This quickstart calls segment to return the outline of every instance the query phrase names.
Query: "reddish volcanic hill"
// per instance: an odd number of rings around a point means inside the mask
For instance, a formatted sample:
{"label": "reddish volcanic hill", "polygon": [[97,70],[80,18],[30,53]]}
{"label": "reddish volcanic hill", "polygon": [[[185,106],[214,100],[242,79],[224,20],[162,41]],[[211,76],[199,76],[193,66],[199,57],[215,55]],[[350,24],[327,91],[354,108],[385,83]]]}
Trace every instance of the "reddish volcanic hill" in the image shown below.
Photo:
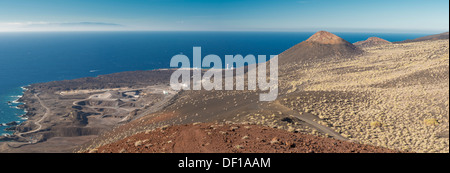
{"label": "reddish volcanic hill", "polygon": [[223,124],[214,124],[203,123],[199,124],[195,124],[171,126],[137,134],[107,145],[85,152],[106,153],[120,153],[124,152],[131,153],[231,153],[375,153],[394,153],[399,152],[384,148],[325,138],[299,133],[291,133],[284,130],[255,125]]}
{"label": "reddish volcanic hill", "polygon": [[361,41],[354,43],[355,46],[360,47],[370,47],[380,45],[392,44],[392,43],[386,40],[376,37],[371,37],[364,41]]}
{"label": "reddish volcanic hill", "polygon": [[306,40],[306,42],[313,42],[323,44],[345,44],[347,41],[331,33],[324,31],[319,31]]}
{"label": "reddish volcanic hill", "polygon": [[364,52],[349,42],[331,33],[324,31],[319,31],[313,35],[308,39],[292,47],[279,55],[279,59],[280,65],[289,64],[299,64],[308,63],[314,61],[322,61],[328,58],[345,58],[353,56]]}

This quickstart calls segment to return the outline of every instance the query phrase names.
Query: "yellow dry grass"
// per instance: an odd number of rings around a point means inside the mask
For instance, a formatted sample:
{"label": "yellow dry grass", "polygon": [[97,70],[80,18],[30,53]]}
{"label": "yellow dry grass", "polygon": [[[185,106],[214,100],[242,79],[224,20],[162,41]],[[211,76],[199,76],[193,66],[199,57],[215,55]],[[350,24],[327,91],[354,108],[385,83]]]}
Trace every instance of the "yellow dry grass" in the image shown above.
{"label": "yellow dry grass", "polygon": [[287,93],[303,92],[307,91],[312,92],[326,91],[333,92],[358,93],[356,97],[343,99],[338,97],[320,101],[316,99],[300,98],[297,102],[286,106],[297,107],[302,107],[304,111],[312,112],[320,117],[337,131],[350,138],[361,143],[382,146],[387,148],[417,152],[449,152],[449,138],[435,138],[439,133],[449,130],[449,80],[448,76],[449,70],[449,40],[439,40],[413,43],[384,45],[364,49],[366,53],[353,59],[341,60],[332,60],[328,62],[322,62],[300,67],[295,71],[280,79],[282,87],[287,88]]}

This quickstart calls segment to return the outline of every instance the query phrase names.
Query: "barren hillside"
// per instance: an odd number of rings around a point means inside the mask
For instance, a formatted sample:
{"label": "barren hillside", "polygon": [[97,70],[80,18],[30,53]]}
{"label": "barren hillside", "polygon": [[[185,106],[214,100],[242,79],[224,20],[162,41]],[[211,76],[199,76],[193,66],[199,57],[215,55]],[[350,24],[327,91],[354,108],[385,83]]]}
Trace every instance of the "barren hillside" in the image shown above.
{"label": "barren hillside", "polygon": [[132,136],[87,152],[106,153],[198,153],[388,153],[397,152],[385,148],[359,144],[337,140],[326,138],[322,138],[295,132],[287,132],[284,130],[275,129],[268,127],[244,124],[191,124],[189,125],[182,125],[165,127],[136,134]]}
{"label": "barren hillside", "polygon": [[375,46],[388,44],[392,44],[392,43],[386,40],[376,37],[371,37],[367,39],[368,40],[361,41],[354,43],[355,46],[363,48],[361,47],[370,47]]}
{"label": "barren hillside", "polygon": [[[124,139],[140,139],[143,132],[153,136],[154,130],[163,127],[199,122],[248,124],[257,125],[284,130],[290,131],[364,144],[383,147],[399,151],[424,152],[449,152],[448,136],[449,82],[448,74],[449,58],[448,40],[440,40],[398,44],[379,45],[360,49],[326,32],[320,32],[308,40],[293,47],[280,55],[280,92],[276,102],[258,102],[258,92],[252,91],[186,91],[180,94],[174,102],[159,113],[154,113],[119,127],[83,146],[79,151],[117,151],[110,147],[114,145],[124,145]],[[216,151],[231,152],[233,147],[227,149]],[[162,150],[145,150],[145,152],[159,152]],[[139,151],[130,145],[129,151]],[[307,136],[298,136],[295,138],[310,138]],[[238,133],[234,135],[242,136],[246,133]],[[214,135],[220,132],[210,132]]]}

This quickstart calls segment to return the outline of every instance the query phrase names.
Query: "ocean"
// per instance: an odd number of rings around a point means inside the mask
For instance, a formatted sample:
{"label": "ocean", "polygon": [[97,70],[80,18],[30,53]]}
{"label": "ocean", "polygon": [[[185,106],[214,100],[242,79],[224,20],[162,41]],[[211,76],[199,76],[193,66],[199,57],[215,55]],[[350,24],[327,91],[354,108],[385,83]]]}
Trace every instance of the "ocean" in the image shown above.
{"label": "ocean", "polygon": [[[245,56],[249,54],[258,55],[276,55],[296,44],[305,40],[314,33],[302,32],[54,32],[18,33],[0,33],[0,125],[0,134],[9,134],[13,132],[3,130],[8,127],[5,123],[16,121],[19,123],[25,121],[19,117],[24,111],[15,107],[21,103],[12,102],[19,98],[23,91],[21,87],[34,83],[80,78],[125,71],[148,70],[168,67],[172,56],[182,53],[192,58],[192,47],[197,46],[202,46],[202,57],[209,54],[215,54],[220,56],[241,54]],[[334,33],[352,43],[366,39],[372,36],[376,36],[392,42],[421,37],[430,34],[397,34],[375,33]]]}

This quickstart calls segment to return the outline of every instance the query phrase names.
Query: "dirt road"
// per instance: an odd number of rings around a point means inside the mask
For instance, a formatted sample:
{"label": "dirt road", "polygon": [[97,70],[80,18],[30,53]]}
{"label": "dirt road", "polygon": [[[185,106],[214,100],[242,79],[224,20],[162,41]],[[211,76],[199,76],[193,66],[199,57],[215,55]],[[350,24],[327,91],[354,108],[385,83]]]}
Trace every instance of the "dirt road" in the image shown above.
{"label": "dirt road", "polygon": [[33,133],[38,131],[42,129],[42,125],[40,123],[51,114],[51,110],[44,104],[38,95],[40,93],[37,93],[33,95],[37,98],[37,99],[42,107],[46,109],[44,116],[43,116],[38,120],[34,122],[38,127],[38,128],[27,132],[21,133],[19,133],[16,135],[23,138],[23,135]]}

